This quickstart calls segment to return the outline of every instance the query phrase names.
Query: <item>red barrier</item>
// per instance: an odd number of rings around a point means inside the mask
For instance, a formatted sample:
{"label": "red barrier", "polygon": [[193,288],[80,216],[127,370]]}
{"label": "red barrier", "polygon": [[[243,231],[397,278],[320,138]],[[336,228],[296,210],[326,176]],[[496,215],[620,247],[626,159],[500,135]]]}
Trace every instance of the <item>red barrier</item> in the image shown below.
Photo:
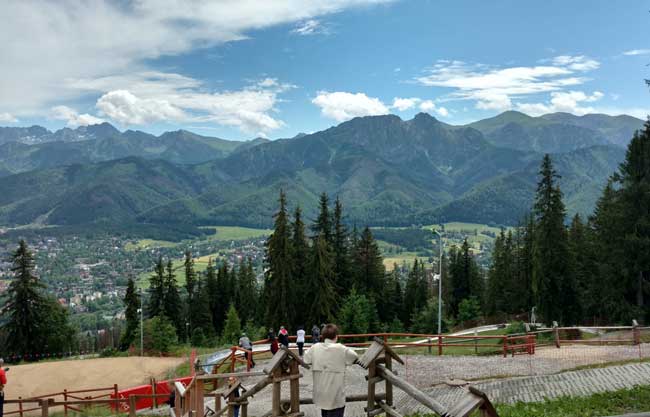
{"label": "red barrier", "polygon": [[[118,390],[117,397],[113,393],[110,397],[114,399],[116,398],[128,400],[130,395],[149,395],[153,394],[153,389],[152,385],[142,385],[119,391]],[[157,381],[155,386],[156,390],[156,394],[170,394],[169,380],[165,381]],[[139,398],[136,403],[136,410],[139,410],[153,407],[153,398]],[[118,404],[121,412],[127,413],[130,411],[129,402],[125,401]],[[191,381],[193,377],[189,377],[186,377],[174,379],[174,381],[180,382],[186,387]],[[156,404],[161,405],[167,403],[167,398],[163,397],[156,399]],[[116,407],[116,405],[111,405],[112,409]]]}

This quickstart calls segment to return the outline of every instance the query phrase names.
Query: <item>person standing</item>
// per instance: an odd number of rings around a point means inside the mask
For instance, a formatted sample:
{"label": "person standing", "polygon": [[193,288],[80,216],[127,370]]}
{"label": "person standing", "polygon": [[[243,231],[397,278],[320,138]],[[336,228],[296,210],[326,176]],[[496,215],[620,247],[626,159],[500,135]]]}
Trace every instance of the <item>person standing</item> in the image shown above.
{"label": "person standing", "polygon": [[7,382],[6,372],[3,366],[4,366],[4,361],[1,357],[0,360],[0,417],[4,416],[3,415],[4,407],[5,394],[4,393],[4,387],[6,386]]}
{"label": "person standing", "polygon": [[312,328],[312,344],[316,344],[320,342],[320,329],[315,323]]}
{"label": "person standing", "polygon": [[313,377],[313,404],[321,409],[321,417],[343,417],[345,408],[345,375],[346,367],[355,363],[358,359],[356,352],[350,348],[338,343],[338,327],[334,324],[327,324],[324,328],[322,334],[325,342],[313,345],[306,353],[304,362],[311,365]]}
{"label": "person standing", "polygon": [[275,354],[279,349],[278,342],[275,334],[273,328],[269,329],[268,337],[270,344],[270,348],[272,355],[276,355]]}
{"label": "person standing", "polygon": [[301,357],[303,357],[303,353],[305,341],[305,332],[302,325],[298,328],[296,342],[298,349],[300,358]]}
{"label": "person standing", "polygon": [[246,350],[245,355],[247,362],[249,361],[249,355],[250,357],[251,368],[255,368],[255,364],[253,356],[253,346],[250,340],[247,336],[246,333],[242,333],[242,335],[239,340],[239,347],[240,347]]}
{"label": "person standing", "polygon": [[287,348],[289,347],[289,339],[288,332],[283,325],[282,325],[278,334],[278,339],[280,344]]}

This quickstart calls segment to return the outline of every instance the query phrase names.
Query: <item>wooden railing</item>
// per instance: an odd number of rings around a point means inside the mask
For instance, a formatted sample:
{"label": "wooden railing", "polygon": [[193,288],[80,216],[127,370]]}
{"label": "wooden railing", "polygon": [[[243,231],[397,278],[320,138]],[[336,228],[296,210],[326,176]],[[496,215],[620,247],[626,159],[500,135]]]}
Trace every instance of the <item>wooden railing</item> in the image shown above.
{"label": "wooden railing", "polygon": [[[108,405],[115,405],[119,407],[119,403],[129,403],[129,417],[136,417],[136,403],[138,399],[146,398],[150,399],[165,398],[169,398],[169,394],[133,394],[127,398],[105,399],[96,399],[68,400],[58,401],[53,398],[6,399],[4,404],[18,404],[21,411],[13,412],[5,412],[4,415],[14,414],[19,412],[21,416],[30,412],[40,410],[41,417],[48,417],[51,410],[56,407],[64,407],[65,410],[74,410],[80,412],[93,406]],[[38,404],[31,408],[23,408],[24,404]]]}
{"label": "wooden railing", "polygon": [[[58,406],[63,406],[66,417],[69,410],[71,410],[79,412],[83,410],[71,402],[76,401],[89,401],[101,399],[113,395],[117,396],[118,390],[117,383],[110,387],[75,390],[70,390],[64,389],[63,391],[35,396],[26,398],[10,399],[5,400],[5,404],[17,404],[18,409],[11,411],[5,411],[3,415],[18,415],[22,417],[27,413],[41,409],[40,401],[45,400],[51,400],[56,402]],[[24,407],[26,405],[39,403],[39,406]],[[82,395],[90,393],[102,393],[95,395]],[[62,401],[57,401],[57,397],[61,397]]]}

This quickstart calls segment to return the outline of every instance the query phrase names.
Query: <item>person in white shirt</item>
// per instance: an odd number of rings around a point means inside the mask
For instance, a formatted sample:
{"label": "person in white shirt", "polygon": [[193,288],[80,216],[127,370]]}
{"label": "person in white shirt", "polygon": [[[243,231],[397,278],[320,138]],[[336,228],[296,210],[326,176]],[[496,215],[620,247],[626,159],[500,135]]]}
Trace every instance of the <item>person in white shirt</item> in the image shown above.
{"label": "person in white shirt", "polygon": [[327,324],[324,328],[322,334],[324,342],[312,346],[306,353],[304,362],[311,365],[313,377],[313,402],[316,407],[320,408],[322,417],[343,417],[345,406],[345,375],[346,367],[353,364],[358,360],[358,356],[354,350],[338,343],[338,327],[333,324]]}
{"label": "person in white shirt", "polygon": [[298,347],[299,355],[301,357],[303,357],[304,346],[305,342],[305,332],[303,326],[299,326],[297,333],[296,343]]}

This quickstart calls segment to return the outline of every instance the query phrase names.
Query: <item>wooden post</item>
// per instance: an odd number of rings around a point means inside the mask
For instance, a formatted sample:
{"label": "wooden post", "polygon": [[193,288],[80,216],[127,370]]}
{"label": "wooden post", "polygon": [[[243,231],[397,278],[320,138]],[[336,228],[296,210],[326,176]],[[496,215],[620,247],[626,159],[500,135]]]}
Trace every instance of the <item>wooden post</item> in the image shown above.
{"label": "wooden post", "polygon": [[556,321],[553,321],[553,326],[554,336],[556,348],[560,348],[560,340],[558,324]]}
{"label": "wooden post", "polygon": [[[218,413],[222,408],[221,395],[217,393],[215,395],[215,413]],[[222,383],[222,379],[217,379],[216,382],[215,391],[218,391]]]}
{"label": "wooden post", "polygon": [[197,416],[203,416],[205,408],[204,397],[204,381],[200,379],[195,380],[194,388],[195,396],[194,394],[195,411],[197,412]]}
{"label": "wooden post", "polygon": [[[392,407],[393,405],[393,386],[391,382],[389,381],[385,381],[385,391],[386,399],[385,401],[387,405]],[[391,356],[384,353],[385,361],[385,367],[390,371],[392,371],[392,358]]]}
{"label": "wooden post", "polygon": [[133,395],[129,395],[129,417],[136,417],[136,397]]}
{"label": "wooden post", "polygon": [[431,347],[432,339],[430,338],[428,338],[428,353],[431,354],[432,354],[432,345]]}
{"label": "wooden post", "polygon": [[64,404],[64,415],[67,417],[68,415],[68,411],[67,400],[68,402],[67,388],[65,388],[63,392],[64,402],[67,404]]}
{"label": "wooden post", "polygon": [[474,338],[475,350],[475,354],[479,353],[478,352],[478,331],[476,330],[474,330]]}
{"label": "wooden post", "polygon": [[183,417],[182,403],[184,399],[181,395],[181,394],[174,384],[175,396],[175,401],[174,406],[175,416],[179,417]]}
{"label": "wooden post", "polygon": [[150,383],[152,390],[153,397],[152,398],[152,402],[151,409],[157,408],[157,398],[155,397],[156,395],[156,382],[155,378],[150,378]]}
{"label": "wooden post", "polygon": [[[300,404],[299,381],[298,377],[290,380],[290,400],[291,412],[292,414],[300,412]],[[291,360],[290,367],[290,375],[299,376],[300,372],[298,366],[298,364],[295,360]]]}
{"label": "wooden post", "polygon": [[376,368],[376,361],[373,361],[368,368],[368,374],[367,378],[368,384],[368,392],[366,412],[368,417],[373,416],[372,412],[376,409],[375,398],[375,390]]}
{"label": "wooden post", "polygon": [[19,408],[19,416],[22,417],[23,417],[23,408],[22,397],[19,396],[18,398],[19,402],[18,404]]}
{"label": "wooden post", "polygon": [[641,343],[640,332],[639,326],[637,320],[633,320],[633,330],[632,328],[633,336],[633,343],[634,345],[638,345]]}
{"label": "wooden post", "polygon": [[233,372],[235,371],[236,361],[236,347],[231,347],[231,372]]}
{"label": "wooden post", "polygon": [[49,417],[49,409],[50,405],[54,400],[50,398],[48,398],[40,400],[41,412],[41,417]]}
{"label": "wooden post", "polygon": [[273,372],[273,378],[274,380],[272,390],[273,388],[272,395],[272,414],[270,414],[274,417],[279,417],[282,415],[281,408],[281,381],[277,380],[282,376],[281,373],[282,373],[281,368],[277,367]]}
{"label": "wooden post", "polygon": [[437,344],[438,342],[438,354],[440,357],[443,353],[442,340],[443,339],[442,335],[438,335]]}
{"label": "wooden post", "polygon": [[508,337],[504,335],[502,343],[503,347],[503,356],[506,357],[507,357],[508,345]]}

